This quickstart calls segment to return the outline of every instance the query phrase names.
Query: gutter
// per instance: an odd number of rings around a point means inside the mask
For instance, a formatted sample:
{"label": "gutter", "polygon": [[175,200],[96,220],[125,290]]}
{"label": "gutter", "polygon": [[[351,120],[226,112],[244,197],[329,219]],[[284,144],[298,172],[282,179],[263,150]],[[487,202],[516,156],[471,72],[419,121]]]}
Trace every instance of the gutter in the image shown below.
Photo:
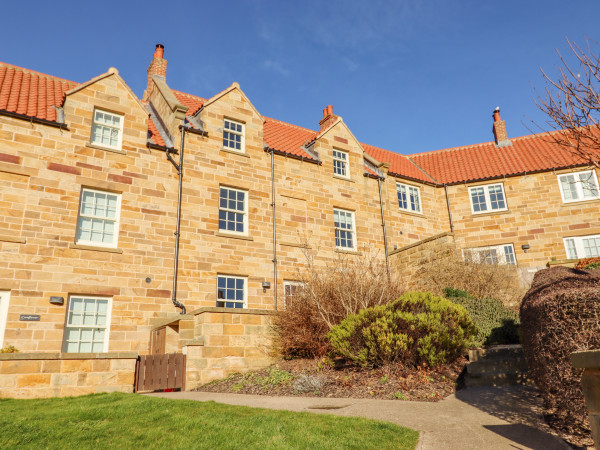
{"label": "gutter", "polygon": [[302,156],[289,153],[285,152],[266,146],[264,148],[265,153],[266,152],[272,152],[277,155],[284,156],[291,159],[295,159],[300,160],[304,162],[313,163],[313,164],[322,165],[322,161],[320,161],[310,158],[310,159]]}
{"label": "gutter", "polygon": [[32,123],[37,123],[58,128],[62,130],[69,130],[66,125],[66,123],[62,123],[39,118],[9,111],[0,109],[0,115],[2,115],[14,118],[28,121]]}

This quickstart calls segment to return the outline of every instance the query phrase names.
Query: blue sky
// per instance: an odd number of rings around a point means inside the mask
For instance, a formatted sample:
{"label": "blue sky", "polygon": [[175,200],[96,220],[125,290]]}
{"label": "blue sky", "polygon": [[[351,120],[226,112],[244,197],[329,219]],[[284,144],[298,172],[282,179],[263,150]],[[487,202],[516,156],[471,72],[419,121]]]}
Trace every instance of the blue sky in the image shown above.
{"label": "blue sky", "polygon": [[599,40],[600,3],[596,0],[560,1],[475,1],[467,0],[379,1],[328,0],[324,1],[203,1],[175,2],[106,0],[102,2],[68,1],[3,2],[3,25],[0,29],[0,60],[82,83],[114,66],[140,97],[146,85],[146,71],[156,43],[163,43],[168,64],[167,83],[173,88],[208,98],[237,80],[261,114],[316,130],[324,107],[331,103],[360,141],[407,154],[491,141],[492,110],[499,105],[510,137],[529,134],[528,121],[544,122],[545,116],[536,108],[534,87],[544,90],[540,67],[555,75],[559,60],[555,49],[568,53],[565,37],[583,43],[586,36]]}

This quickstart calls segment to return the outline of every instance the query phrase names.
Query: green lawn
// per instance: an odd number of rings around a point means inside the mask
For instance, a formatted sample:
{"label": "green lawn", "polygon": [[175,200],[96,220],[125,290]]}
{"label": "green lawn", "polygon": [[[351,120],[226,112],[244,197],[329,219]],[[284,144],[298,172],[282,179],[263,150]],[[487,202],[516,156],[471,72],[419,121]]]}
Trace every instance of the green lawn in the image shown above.
{"label": "green lawn", "polygon": [[31,448],[169,448],[303,448],[338,449],[343,448],[414,449],[418,439],[418,432],[387,423],[365,419],[340,417],[329,415],[287,412],[192,401],[152,398],[134,394],[96,394],[80,397],[26,400],[0,399],[0,448],[26,447]]}

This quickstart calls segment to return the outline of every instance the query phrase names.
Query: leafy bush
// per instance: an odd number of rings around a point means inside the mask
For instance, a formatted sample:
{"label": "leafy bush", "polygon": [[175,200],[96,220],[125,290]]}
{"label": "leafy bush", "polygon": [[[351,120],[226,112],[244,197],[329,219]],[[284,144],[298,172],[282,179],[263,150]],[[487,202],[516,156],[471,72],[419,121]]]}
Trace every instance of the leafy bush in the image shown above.
{"label": "leafy bush", "polygon": [[422,291],[431,292],[437,295],[444,295],[444,290],[449,287],[455,289],[468,292],[470,296],[477,298],[496,298],[502,301],[505,305],[517,308],[527,288],[523,286],[516,267],[511,265],[498,265],[465,261],[453,245],[441,244],[426,253],[419,262],[413,283],[410,287]]}
{"label": "leafy bush", "polygon": [[472,297],[465,291],[450,288],[446,288],[444,292],[447,298],[454,303],[461,305],[467,310],[477,329],[477,333],[472,343],[474,346],[480,346],[518,344],[520,341],[519,330],[520,326],[519,313],[506,307],[500,300],[494,299],[480,299]]}
{"label": "leafy bush", "polygon": [[594,257],[590,258],[587,258],[579,260],[575,267],[577,269],[582,269],[587,270],[594,269],[600,267],[600,257]]}
{"label": "leafy bush", "polygon": [[4,347],[0,349],[0,353],[18,353],[19,351],[16,347],[7,344]]}
{"label": "leafy bush", "polygon": [[395,278],[388,278],[385,262],[380,256],[364,252],[360,255],[343,255],[323,266],[316,265],[314,256],[306,253],[307,263],[297,276],[302,282],[304,287],[295,292],[292,303],[285,305],[285,311],[280,311],[275,319],[276,345],[280,353],[286,357],[322,357],[332,350],[327,335],[332,326],[337,325],[350,314],[357,313],[362,309],[391,302],[398,298],[405,290],[404,285]]}
{"label": "leafy bush", "polygon": [[537,272],[530,289],[523,300],[520,311],[520,316],[522,327],[523,346],[530,370],[530,374],[539,389],[544,400],[544,405],[554,424],[570,434],[589,436],[589,422],[581,385],[582,369],[573,368],[570,359],[570,354],[575,351],[600,349],[600,270],[585,271],[563,267],[555,267]]}
{"label": "leafy bush", "polygon": [[403,295],[397,300],[389,304],[364,309],[357,314],[350,315],[337,326],[333,327],[328,335],[334,352],[362,366],[375,366],[395,361],[399,361],[408,366],[415,366],[423,364],[434,366],[452,361],[463,354],[470,340],[474,336],[476,329],[464,308],[440,297],[436,297],[428,293],[412,292]]}

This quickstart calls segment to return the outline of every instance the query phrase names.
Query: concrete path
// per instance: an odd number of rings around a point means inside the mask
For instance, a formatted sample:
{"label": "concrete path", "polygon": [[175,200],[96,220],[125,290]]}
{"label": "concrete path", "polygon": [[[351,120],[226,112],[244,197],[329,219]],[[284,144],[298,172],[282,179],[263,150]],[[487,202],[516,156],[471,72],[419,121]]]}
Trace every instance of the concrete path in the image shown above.
{"label": "concrete path", "polygon": [[300,397],[275,397],[251,395],[192,392],[156,393],[146,395],[177,399],[197,400],[255,407],[362,417],[388,421],[420,431],[421,435],[418,450],[473,449],[541,449],[546,450],[571,448],[550,433],[540,414],[541,401],[535,389],[530,387],[511,386],[507,387],[482,387],[465,389],[437,403],[368,399],[343,399]]}

